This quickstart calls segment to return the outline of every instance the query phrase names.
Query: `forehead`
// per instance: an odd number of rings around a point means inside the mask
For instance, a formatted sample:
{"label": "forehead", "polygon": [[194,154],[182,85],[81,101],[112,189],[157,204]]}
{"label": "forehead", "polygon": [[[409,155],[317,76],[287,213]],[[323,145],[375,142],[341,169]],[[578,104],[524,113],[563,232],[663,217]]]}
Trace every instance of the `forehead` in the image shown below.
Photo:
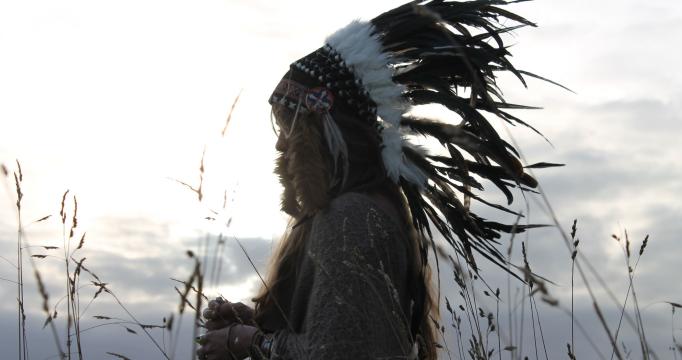
{"label": "forehead", "polygon": [[307,93],[307,88],[303,85],[285,78],[280,81],[271,95],[268,102],[272,105],[278,105],[285,106],[292,110],[298,108]]}

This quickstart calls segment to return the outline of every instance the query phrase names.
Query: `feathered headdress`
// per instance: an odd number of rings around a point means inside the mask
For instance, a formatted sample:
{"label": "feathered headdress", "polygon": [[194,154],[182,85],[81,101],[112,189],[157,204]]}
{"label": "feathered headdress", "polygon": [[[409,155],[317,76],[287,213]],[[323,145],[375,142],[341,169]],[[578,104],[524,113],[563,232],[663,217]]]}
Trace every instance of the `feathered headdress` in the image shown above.
{"label": "feathered headdress", "polygon": [[[381,139],[383,164],[388,177],[400,186],[407,199],[414,225],[425,238],[432,239],[432,225],[475,270],[474,252],[499,265],[504,265],[504,259],[495,245],[502,232],[519,232],[529,227],[508,225],[484,219],[469,210],[469,200],[473,199],[508,213],[515,213],[506,207],[484,200],[471,190],[484,190],[478,179],[487,179],[505,194],[508,206],[513,201],[512,188],[528,190],[538,184],[525,172],[516,149],[498,135],[483,113],[492,114],[513,125],[520,124],[536,130],[504,110],[531,108],[506,103],[496,83],[496,72],[511,72],[525,85],[524,75],[545,79],[517,69],[508,60],[509,53],[500,35],[523,26],[536,26],[531,22],[499,7],[517,1],[483,0],[462,2],[434,0],[411,2],[382,14],[370,21],[354,21],[329,37],[323,47],[295,62],[270,98],[270,103],[286,106],[297,112],[315,112],[321,114],[326,142],[335,163],[342,169],[347,156],[343,135],[336,125],[333,114],[342,111],[375,126]],[[413,106],[439,103],[462,119],[457,125],[432,119],[408,116]],[[410,135],[420,135],[438,140],[448,155],[430,154],[409,140]],[[423,243],[421,255],[426,256],[428,245]]]}

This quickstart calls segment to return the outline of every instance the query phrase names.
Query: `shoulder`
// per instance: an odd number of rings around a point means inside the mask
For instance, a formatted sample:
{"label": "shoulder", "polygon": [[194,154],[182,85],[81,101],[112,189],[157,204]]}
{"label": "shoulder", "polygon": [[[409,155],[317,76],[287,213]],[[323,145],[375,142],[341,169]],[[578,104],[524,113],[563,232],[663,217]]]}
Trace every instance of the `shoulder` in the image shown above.
{"label": "shoulder", "polygon": [[328,207],[317,214],[313,220],[311,242],[319,246],[342,245],[364,248],[371,247],[383,248],[388,245],[392,247],[404,242],[404,237],[396,221],[373,199],[368,195],[357,193],[344,193],[331,201]]}
{"label": "shoulder", "polygon": [[397,231],[398,227],[394,219],[389,215],[384,207],[379,204],[376,200],[365,194],[349,192],[351,193],[345,193],[333,199],[328,206],[317,214],[314,219],[314,224],[332,226],[342,226],[345,224],[351,223],[356,226],[364,226],[372,224],[380,225],[388,230]]}

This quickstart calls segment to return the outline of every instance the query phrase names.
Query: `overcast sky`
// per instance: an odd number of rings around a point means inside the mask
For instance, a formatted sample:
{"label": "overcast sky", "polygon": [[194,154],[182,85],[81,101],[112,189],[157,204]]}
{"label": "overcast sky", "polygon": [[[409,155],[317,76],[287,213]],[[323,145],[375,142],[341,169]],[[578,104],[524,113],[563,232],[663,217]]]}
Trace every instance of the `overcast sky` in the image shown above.
{"label": "overcast sky", "polygon": [[[158,323],[178,306],[171,278],[187,278],[192,264],[183,253],[208,237],[214,242],[220,232],[240,238],[262,271],[273,243],[286,223],[278,211],[279,188],[272,173],[275,137],[270,128],[267,97],[290,63],[321,45],[327,35],[356,17],[369,18],[402,2],[398,1],[270,1],[254,0],[160,1],[26,0],[0,2],[0,161],[12,170],[18,157],[23,165],[24,223],[52,214],[54,218],[30,226],[25,234],[32,245],[62,245],[61,223],[57,220],[62,193],[68,189],[79,198],[79,234],[87,230],[87,240],[81,256],[143,322]],[[510,130],[530,164],[544,160],[568,165],[535,172],[565,228],[578,218],[580,248],[622,302],[628,286],[622,250],[610,236],[628,229],[635,251],[648,233],[651,241],[636,271],[635,285],[649,339],[660,358],[670,357],[671,329],[682,339],[682,320],[671,326],[670,309],[663,301],[682,302],[679,257],[682,253],[682,168],[677,161],[682,153],[682,74],[679,70],[682,54],[676,42],[682,35],[682,3],[668,0],[625,0],[575,1],[539,0],[509,7],[539,24],[539,28],[517,30],[510,39],[516,67],[546,76],[575,90],[575,94],[532,79],[528,90],[506,76],[501,82],[509,101],[545,108],[517,113],[545,134],[553,145],[521,128]],[[532,269],[558,284],[549,289],[565,308],[570,294],[570,258],[556,229],[543,229],[527,235]],[[86,337],[88,359],[107,358],[107,350],[137,359],[161,358],[150,342],[114,326],[91,329]],[[257,277],[232,237],[228,237],[220,286],[211,289],[238,301],[248,299],[258,287]],[[56,352],[48,331],[40,329],[43,319],[35,286],[29,278],[27,290],[31,359],[43,359]],[[7,358],[16,358],[16,288],[1,279],[0,347]],[[565,356],[565,343],[570,340],[570,320],[558,309],[540,306],[550,359]],[[16,237],[13,184],[0,188],[0,255],[15,263]],[[578,281],[575,313],[608,359],[608,343],[597,323],[584,287]],[[60,261],[49,257],[38,262],[54,304],[64,292]],[[100,324],[89,315],[125,316],[108,297],[99,298],[87,312],[87,326]],[[592,280],[610,325],[615,328],[619,313],[597,282]],[[205,151],[204,201],[174,180],[198,185],[200,160]],[[579,358],[599,358],[582,335],[575,335]],[[548,222],[543,206],[530,197],[530,222]],[[490,284],[506,291],[506,277],[487,268]],[[634,358],[642,357],[628,327],[622,335]],[[0,278],[13,279],[17,276],[10,264],[0,258]],[[241,91],[241,97],[224,137],[220,136],[233,101]],[[458,297],[448,281],[443,285],[451,300]],[[524,346],[524,354],[534,358],[530,340]],[[499,219],[502,215],[484,209],[486,217]],[[183,342],[178,354],[187,354],[188,342]],[[515,208],[526,212],[526,204],[517,202]],[[515,243],[515,258],[520,255],[520,245]]]}

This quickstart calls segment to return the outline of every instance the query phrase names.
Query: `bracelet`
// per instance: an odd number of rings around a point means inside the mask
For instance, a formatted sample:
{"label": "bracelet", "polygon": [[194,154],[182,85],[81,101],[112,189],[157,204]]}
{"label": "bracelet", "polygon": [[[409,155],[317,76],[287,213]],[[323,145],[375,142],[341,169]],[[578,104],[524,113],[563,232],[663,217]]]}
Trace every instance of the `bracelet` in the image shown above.
{"label": "bracelet", "polygon": [[261,351],[269,358],[272,352],[272,348],[274,343],[274,336],[268,336],[264,335],[262,341],[261,339],[260,347]]}
{"label": "bracelet", "polygon": [[250,354],[253,360],[259,360],[268,359],[270,358],[273,342],[273,336],[264,334],[260,330],[258,332],[254,334],[250,348]]}
{"label": "bracelet", "polygon": [[266,358],[262,352],[259,346],[262,340],[261,340],[264,336],[262,332],[258,331],[253,335],[249,349],[250,357],[251,355],[252,360],[259,360],[264,359]]}

